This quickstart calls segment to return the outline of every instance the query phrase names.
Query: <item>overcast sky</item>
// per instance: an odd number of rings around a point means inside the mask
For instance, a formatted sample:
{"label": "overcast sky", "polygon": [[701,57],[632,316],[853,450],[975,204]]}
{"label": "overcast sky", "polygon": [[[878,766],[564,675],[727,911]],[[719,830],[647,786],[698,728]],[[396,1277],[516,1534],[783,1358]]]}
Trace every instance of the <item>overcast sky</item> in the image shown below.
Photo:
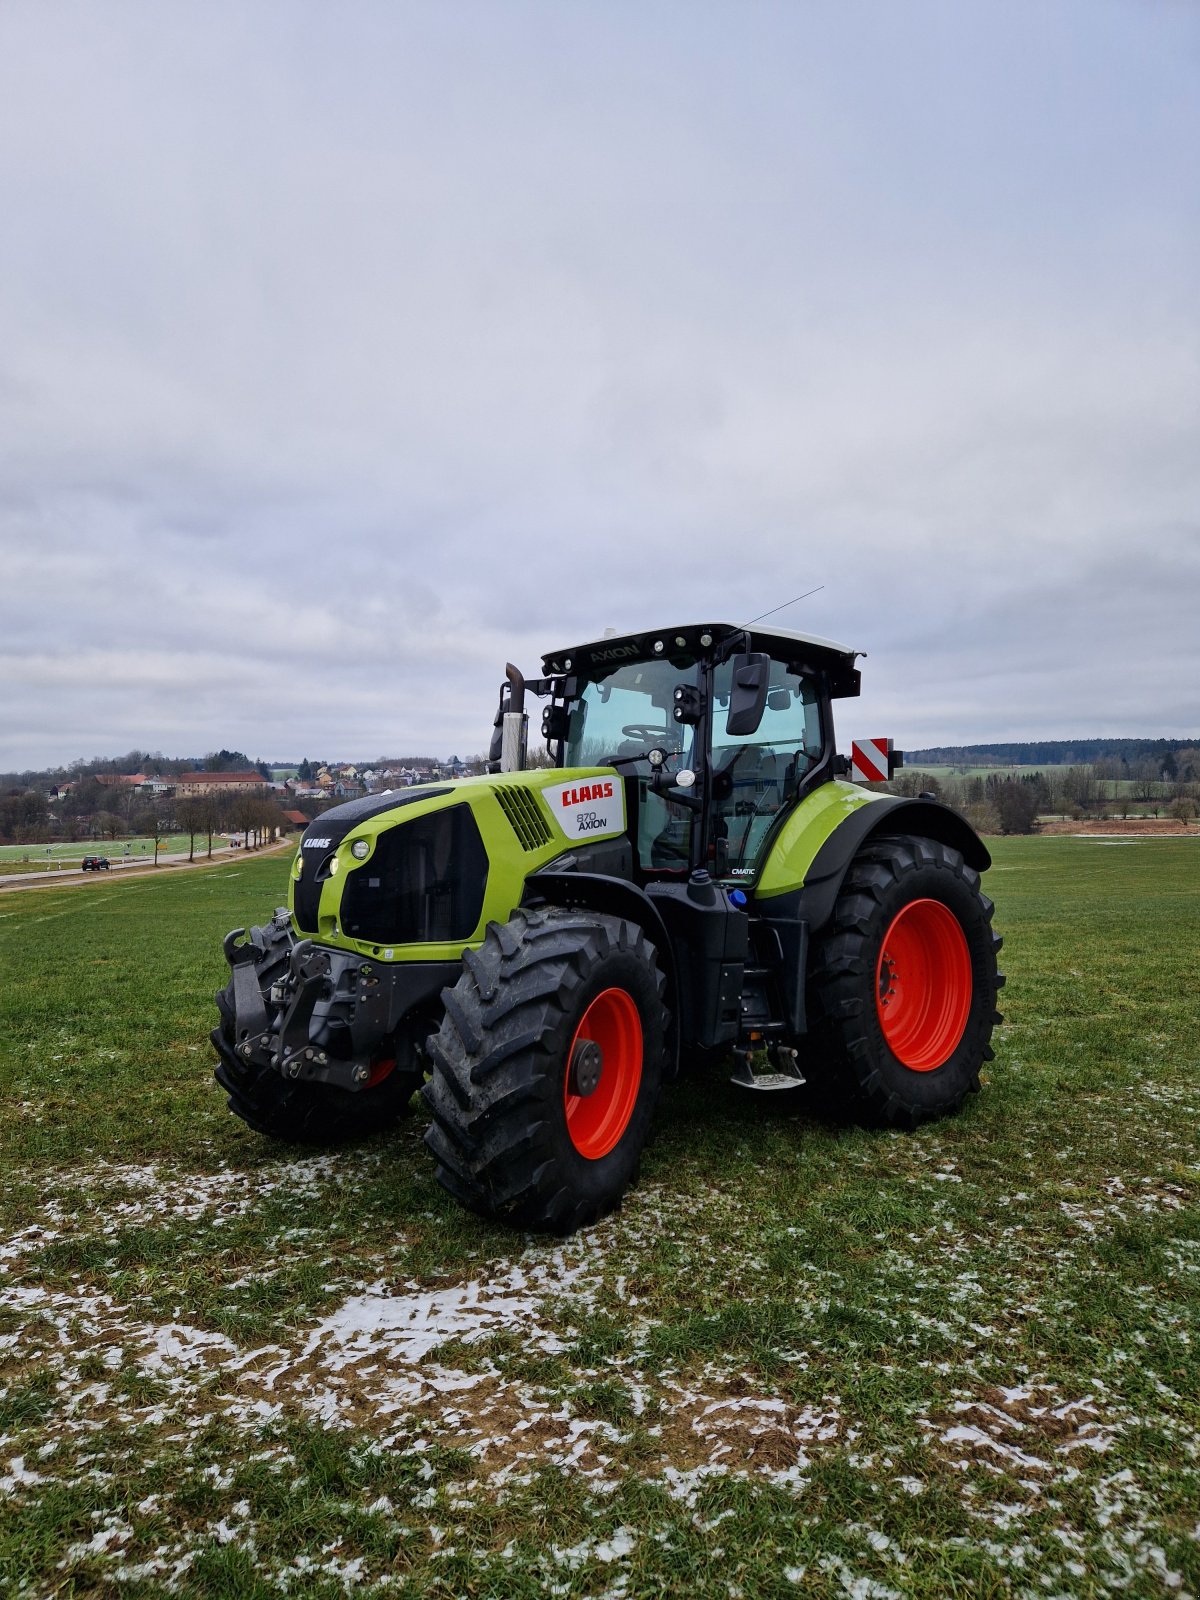
{"label": "overcast sky", "polygon": [[474,752],[485,746],[506,658],[534,672],[542,653],[604,632],[687,620],[745,620],[818,583],[824,588],[776,620],[866,650],[863,700],[841,706],[840,738],[887,733],[900,745],[1100,734],[1200,735],[1200,6],[1159,0],[714,3],[502,3],[72,4],[0,0],[0,771],[140,748],[195,755],[224,745],[273,759]]}

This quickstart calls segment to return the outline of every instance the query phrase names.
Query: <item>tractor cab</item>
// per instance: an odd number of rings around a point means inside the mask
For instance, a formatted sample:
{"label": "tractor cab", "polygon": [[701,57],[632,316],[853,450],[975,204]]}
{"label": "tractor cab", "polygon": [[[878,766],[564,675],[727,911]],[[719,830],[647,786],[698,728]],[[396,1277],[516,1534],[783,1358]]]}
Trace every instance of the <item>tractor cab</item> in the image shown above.
{"label": "tractor cab", "polygon": [[685,877],[699,868],[732,883],[754,881],[781,823],[806,793],[836,774],[831,699],[860,692],[854,651],[821,639],[799,634],[708,624],[603,639],[543,658],[547,678],[532,686],[550,697],[541,725],[556,764],[567,769],[614,767],[624,781],[635,878],[641,882]]}

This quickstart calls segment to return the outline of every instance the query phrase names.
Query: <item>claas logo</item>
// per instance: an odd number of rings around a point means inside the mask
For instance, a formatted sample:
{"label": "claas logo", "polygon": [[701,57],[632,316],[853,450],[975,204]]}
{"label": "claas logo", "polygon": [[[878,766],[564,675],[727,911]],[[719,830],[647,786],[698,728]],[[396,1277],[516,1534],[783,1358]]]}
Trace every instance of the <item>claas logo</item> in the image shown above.
{"label": "claas logo", "polygon": [[561,804],[564,808],[574,805],[601,799],[611,798],[613,794],[613,781],[603,781],[564,790],[561,796]]}

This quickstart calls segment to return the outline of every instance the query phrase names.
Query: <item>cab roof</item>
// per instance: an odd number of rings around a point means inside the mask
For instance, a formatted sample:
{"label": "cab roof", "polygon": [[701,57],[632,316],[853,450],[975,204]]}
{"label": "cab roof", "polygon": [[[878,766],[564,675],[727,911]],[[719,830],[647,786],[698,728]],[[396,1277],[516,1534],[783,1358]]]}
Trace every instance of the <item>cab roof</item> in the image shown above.
{"label": "cab roof", "polygon": [[859,674],[853,663],[862,652],[821,637],[775,628],[717,622],[687,624],[605,637],[543,656],[543,670],[548,674],[576,673],[585,675],[599,667],[611,668],[624,660],[668,658],[676,654],[705,655],[731,643],[734,650],[759,652],[827,672],[833,696],[850,696],[859,694]]}

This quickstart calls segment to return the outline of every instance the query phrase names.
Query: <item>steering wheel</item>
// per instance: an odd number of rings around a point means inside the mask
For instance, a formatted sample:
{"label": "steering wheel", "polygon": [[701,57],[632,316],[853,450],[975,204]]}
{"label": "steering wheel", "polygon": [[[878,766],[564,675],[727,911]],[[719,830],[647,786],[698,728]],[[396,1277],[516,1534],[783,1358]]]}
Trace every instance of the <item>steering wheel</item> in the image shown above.
{"label": "steering wheel", "polygon": [[648,740],[657,740],[665,738],[667,730],[646,724],[631,724],[622,727],[622,734],[630,738],[640,738]]}

